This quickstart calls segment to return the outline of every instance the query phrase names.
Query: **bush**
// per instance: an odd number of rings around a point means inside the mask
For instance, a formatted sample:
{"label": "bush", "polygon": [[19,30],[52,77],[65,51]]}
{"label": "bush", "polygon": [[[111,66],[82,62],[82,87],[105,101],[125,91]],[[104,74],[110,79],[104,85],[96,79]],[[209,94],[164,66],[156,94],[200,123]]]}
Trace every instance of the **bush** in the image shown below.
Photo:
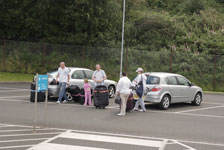
{"label": "bush", "polygon": [[203,0],[187,0],[185,1],[187,2],[183,3],[182,7],[183,5],[183,12],[187,13],[188,14],[195,14],[193,13],[199,14],[200,11],[205,9],[205,7],[202,1]]}

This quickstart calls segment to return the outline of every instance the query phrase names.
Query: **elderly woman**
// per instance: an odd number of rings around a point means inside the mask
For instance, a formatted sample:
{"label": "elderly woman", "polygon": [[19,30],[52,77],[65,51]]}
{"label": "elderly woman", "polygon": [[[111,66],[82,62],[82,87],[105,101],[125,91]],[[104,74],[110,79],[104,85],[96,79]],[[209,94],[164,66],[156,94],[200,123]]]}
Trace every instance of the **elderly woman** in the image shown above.
{"label": "elderly woman", "polygon": [[126,109],[127,101],[131,91],[130,89],[131,83],[130,79],[127,77],[125,71],[124,73],[123,71],[122,76],[119,81],[117,87],[117,94],[120,96],[121,100],[121,106],[120,113],[117,115],[121,116],[124,116],[126,113]]}
{"label": "elderly woman", "polygon": [[[143,69],[142,68],[138,68],[136,71],[138,74],[136,78],[135,78],[133,82],[136,86],[137,84],[138,89],[137,87],[136,92],[139,98],[135,105],[135,106],[134,110],[137,111],[144,112],[146,111],[145,104],[143,98],[144,92],[146,88],[146,82],[147,78],[146,77],[143,73]],[[141,109],[139,109],[139,104],[141,107]]]}

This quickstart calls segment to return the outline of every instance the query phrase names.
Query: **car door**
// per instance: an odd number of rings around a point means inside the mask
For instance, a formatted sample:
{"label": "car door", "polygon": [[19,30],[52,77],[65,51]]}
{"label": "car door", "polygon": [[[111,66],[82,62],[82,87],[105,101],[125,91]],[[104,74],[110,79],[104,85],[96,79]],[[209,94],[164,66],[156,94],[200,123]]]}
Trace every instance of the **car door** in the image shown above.
{"label": "car door", "polygon": [[79,86],[81,89],[83,87],[84,81],[85,76],[83,70],[76,70],[72,73],[71,77],[70,84]]}
{"label": "car door", "polygon": [[165,79],[167,83],[167,87],[169,90],[169,91],[172,95],[172,103],[176,103],[180,101],[180,97],[181,97],[180,93],[180,89],[178,87],[178,82],[175,76],[168,76],[170,77],[166,77],[166,79]]}
{"label": "car door", "polygon": [[93,71],[89,70],[84,70],[85,78],[87,78],[88,79],[90,84],[91,84],[92,87],[96,86],[95,85],[94,81],[92,79]]}
{"label": "car door", "polygon": [[186,78],[179,76],[176,77],[178,82],[178,86],[180,90],[181,102],[189,101],[191,98],[193,94],[193,90],[191,86],[189,86],[189,82]]}

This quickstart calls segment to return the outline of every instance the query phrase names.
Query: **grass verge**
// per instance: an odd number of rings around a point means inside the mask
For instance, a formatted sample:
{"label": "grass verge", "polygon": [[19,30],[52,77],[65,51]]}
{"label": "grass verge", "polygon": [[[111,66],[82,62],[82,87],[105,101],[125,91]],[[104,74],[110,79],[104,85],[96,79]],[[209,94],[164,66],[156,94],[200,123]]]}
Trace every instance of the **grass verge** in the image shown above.
{"label": "grass verge", "polygon": [[33,74],[26,74],[16,73],[0,72],[0,82],[31,82],[34,76]]}

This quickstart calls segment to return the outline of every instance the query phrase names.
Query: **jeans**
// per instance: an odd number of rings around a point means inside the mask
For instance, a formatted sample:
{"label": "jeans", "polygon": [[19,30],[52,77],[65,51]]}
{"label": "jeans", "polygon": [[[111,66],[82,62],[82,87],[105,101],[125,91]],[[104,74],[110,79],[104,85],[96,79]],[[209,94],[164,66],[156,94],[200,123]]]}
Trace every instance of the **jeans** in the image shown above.
{"label": "jeans", "polygon": [[60,101],[61,103],[62,99],[63,97],[65,101],[66,99],[67,101],[66,91],[65,93],[66,87],[66,83],[64,82],[59,82],[59,89],[60,89],[58,101]]}
{"label": "jeans", "polygon": [[141,105],[141,109],[144,111],[146,111],[145,104],[143,98],[141,98],[143,97],[139,98],[135,105],[135,109],[138,109],[139,107],[139,105]]}

